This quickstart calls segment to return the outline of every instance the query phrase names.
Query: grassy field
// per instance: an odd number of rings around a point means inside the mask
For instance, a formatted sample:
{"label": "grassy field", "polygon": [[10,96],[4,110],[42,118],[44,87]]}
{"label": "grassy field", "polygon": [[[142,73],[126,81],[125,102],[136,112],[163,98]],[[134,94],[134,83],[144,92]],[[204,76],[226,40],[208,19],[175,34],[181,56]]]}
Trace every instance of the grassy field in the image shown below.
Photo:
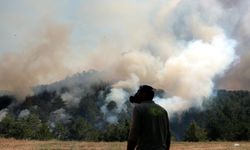
{"label": "grassy field", "polygon": [[[58,141],[54,140],[48,141],[40,141],[26,140],[4,139],[0,139],[0,149],[3,150],[125,150],[126,148],[126,142],[88,142],[68,141]],[[200,142],[196,143],[188,142],[173,142],[171,146],[171,150],[250,150],[250,142]]]}

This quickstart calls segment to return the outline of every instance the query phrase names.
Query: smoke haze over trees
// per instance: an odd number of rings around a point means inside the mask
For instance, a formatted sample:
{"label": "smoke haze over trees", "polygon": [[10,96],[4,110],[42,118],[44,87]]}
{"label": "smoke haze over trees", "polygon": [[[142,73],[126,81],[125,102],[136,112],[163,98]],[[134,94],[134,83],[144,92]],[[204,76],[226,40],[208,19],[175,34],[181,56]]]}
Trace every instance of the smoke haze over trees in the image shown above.
{"label": "smoke haze over trees", "polygon": [[[0,135],[3,137],[14,137],[20,139],[38,139],[42,140],[55,138],[61,140],[83,140],[98,141],[102,140],[109,141],[123,141],[127,140],[132,110],[132,105],[128,102],[121,106],[114,100],[106,101],[105,97],[110,94],[112,87],[110,83],[106,83],[100,80],[92,83],[87,82],[92,77],[97,78],[96,72],[86,72],[68,78],[50,85],[45,85],[34,88],[34,95],[26,97],[23,103],[19,103],[13,96],[0,96],[1,105],[0,116]],[[170,125],[173,138],[177,140],[197,141],[208,140],[249,140],[250,136],[250,113],[250,92],[246,91],[231,91],[219,90],[214,92],[215,94],[204,102],[201,107],[195,107],[183,112],[170,112]],[[156,90],[156,97],[160,97],[165,94],[163,90]],[[86,80],[86,82],[72,82],[75,81],[83,81]],[[64,96],[66,92],[68,96]]]}

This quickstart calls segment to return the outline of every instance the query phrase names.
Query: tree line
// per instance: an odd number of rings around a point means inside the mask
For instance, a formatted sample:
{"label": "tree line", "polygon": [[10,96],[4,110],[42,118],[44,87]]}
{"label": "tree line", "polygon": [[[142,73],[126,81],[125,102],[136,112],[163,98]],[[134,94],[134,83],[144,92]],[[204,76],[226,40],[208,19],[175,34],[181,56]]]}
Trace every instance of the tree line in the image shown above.
{"label": "tree line", "polygon": [[[92,92],[82,96],[77,107],[70,108],[65,105],[60,96],[55,92],[51,92],[45,91],[37,95],[31,96],[26,98],[25,102],[21,104],[8,106],[8,114],[0,122],[0,137],[13,137],[19,139],[32,139],[45,140],[49,139],[68,140],[102,141],[123,141],[127,140],[131,117],[132,106],[128,104],[128,112],[122,112],[117,115],[118,121],[112,124],[106,121],[104,116],[100,109],[101,106],[105,103],[103,97],[100,97],[100,93],[109,93],[109,85],[102,83],[91,87]],[[202,108],[192,108],[180,114],[176,114],[170,118],[170,126],[173,139],[183,141],[199,141],[210,140],[208,141],[224,140],[237,141],[250,139],[250,91],[234,91],[218,90],[214,96],[206,99],[202,105]],[[13,100],[13,97],[3,96],[0,97],[1,109],[5,109]],[[70,117],[66,117],[59,120],[53,117],[53,111],[63,109]],[[20,117],[20,112],[25,109],[29,110],[30,114]],[[107,109],[113,109],[117,106],[113,101]],[[66,87],[61,91],[67,91]]]}
{"label": "tree line", "polygon": [[7,138],[26,139],[49,140],[49,139],[68,140],[73,140],[96,141],[123,141],[127,140],[129,129],[129,122],[126,120],[119,120],[119,122],[115,124],[110,124],[106,126],[104,130],[97,129],[87,122],[84,118],[80,117],[67,124],[60,123],[56,123],[52,130],[46,122],[42,122],[36,114],[32,114],[28,116],[20,119],[18,119],[11,115],[7,115],[0,123],[0,136]]}
{"label": "tree line", "polygon": [[[63,102],[61,95],[64,93],[69,92],[69,87],[63,87],[58,91],[51,91],[45,90],[36,95],[26,97],[24,102],[20,104],[17,104],[15,98],[12,96],[5,95],[0,97],[0,107],[2,110],[8,108],[8,113],[0,122],[0,137],[5,137],[7,138],[12,137],[18,139],[31,139],[46,140],[50,139],[67,140],[103,141],[123,141],[127,140],[129,130],[130,114],[126,112],[117,113],[118,121],[111,124],[105,118],[103,113],[100,108],[105,104],[105,97],[110,91],[111,87],[108,83],[100,82],[100,83],[91,85],[87,90],[89,91],[81,95],[80,101],[77,106],[70,107]],[[107,106],[113,105],[107,108],[112,110],[111,111],[117,107],[115,102],[111,101]],[[20,115],[23,110],[28,110],[28,114],[24,115]],[[128,105],[129,108],[131,109],[131,105]],[[80,87],[84,85],[76,85]]]}
{"label": "tree line", "polygon": [[179,140],[194,141],[201,141],[205,140],[214,141],[246,141],[250,140],[250,91],[235,91],[217,90],[216,95],[204,101],[202,108],[192,108],[185,112],[180,115],[175,115],[172,120],[171,123],[173,134],[176,135]]}

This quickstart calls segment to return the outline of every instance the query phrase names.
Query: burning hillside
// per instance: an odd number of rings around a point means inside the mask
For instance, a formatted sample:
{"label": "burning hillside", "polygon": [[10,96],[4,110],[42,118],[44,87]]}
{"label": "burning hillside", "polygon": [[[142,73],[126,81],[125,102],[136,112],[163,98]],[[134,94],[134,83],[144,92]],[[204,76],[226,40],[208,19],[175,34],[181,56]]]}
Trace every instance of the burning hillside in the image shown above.
{"label": "burning hillside", "polygon": [[[39,86],[34,89],[34,95],[26,97],[22,103],[19,103],[17,99],[10,95],[0,96],[0,134],[5,137],[44,139],[54,138],[64,140],[105,140],[109,141],[118,140],[122,141],[127,139],[129,127],[129,121],[131,118],[132,106],[126,98],[133,93],[128,89],[120,90],[112,88],[112,83],[105,82],[91,79],[98,79],[99,72],[91,71],[93,72],[85,72],[73,76],[61,81],[48,85]],[[209,98],[204,98],[205,101],[201,104],[202,109],[196,105],[180,114],[177,108],[169,109],[171,129],[172,135],[178,140],[185,140],[185,133],[190,123],[195,122],[206,131],[204,137],[213,140],[227,139],[230,140],[248,140],[250,137],[249,130],[249,106],[250,92],[246,91],[228,91],[221,90],[213,92],[216,94]],[[161,90],[156,90],[156,94],[155,101],[162,101],[168,94]],[[174,99],[178,102],[177,98],[168,97],[169,105],[175,104]],[[230,135],[226,134],[228,130],[232,130]]]}

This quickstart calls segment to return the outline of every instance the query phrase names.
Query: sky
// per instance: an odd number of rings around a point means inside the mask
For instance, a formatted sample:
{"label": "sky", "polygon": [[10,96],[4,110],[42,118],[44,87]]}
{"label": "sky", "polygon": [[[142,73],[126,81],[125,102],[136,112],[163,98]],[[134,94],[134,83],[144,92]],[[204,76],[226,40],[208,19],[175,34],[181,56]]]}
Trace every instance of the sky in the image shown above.
{"label": "sky", "polygon": [[[31,39],[27,39],[31,36],[35,34],[41,30],[45,27],[47,23],[52,22],[56,24],[65,24],[69,26],[75,25],[71,32],[70,39],[72,43],[71,45],[75,44],[75,47],[84,39],[83,35],[87,33],[86,28],[84,32],[82,25],[83,22],[80,19],[78,14],[81,1],[69,1],[65,0],[55,1],[36,1],[36,2],[28,0],[13,0],[9,1],[3,0],[1,3],[1,24],[0,28],[1,34],[1,45],[0,49],[1,53],[12,51],[22,51]],[[76,48],[72,48],[72,50],[78,49]]]}
{"label": "sky", "polygon": [[[140,83],[150,84],[168,91],[173,95],[188,99],[210,95],[213,89],[244,90],[250,90],[249,48],[250,30],[248,26],[250,19],[250,2],[246,0],[167,0],[52,0],[0,0],[0,90],[6,90],[15,91],[20,95],[29,93],[30,87],[41,84],[48,84],[59,80],[78,72],[87,71],[91,69],[108,72],[108,76],[117,83],[113,86],[119,86],[127,82],[134,82],[134,78]],[[190,87],[205,88],[196,93],[197,89],[190,91]]]}

